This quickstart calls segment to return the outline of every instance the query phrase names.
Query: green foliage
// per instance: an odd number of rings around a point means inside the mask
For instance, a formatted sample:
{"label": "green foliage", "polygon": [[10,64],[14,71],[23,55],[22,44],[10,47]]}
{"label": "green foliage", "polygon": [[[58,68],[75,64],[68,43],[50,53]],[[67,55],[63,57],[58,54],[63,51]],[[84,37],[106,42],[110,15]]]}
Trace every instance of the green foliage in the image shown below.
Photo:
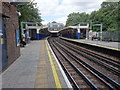
{"label": "green foliage", "polygon": [[84,22],[88,21],[89,14],[84,13],[86,12],[81,13],[77,12],[79,13],[74,13],[74,12],[70,14],[69,13],[68,18],[66,23],[66,27],[67,26],[73,25],[80,22]]}
{"label": "green foliage", "polygon": [[54,23],[58,23],[55,21],[51,22]]}
{"label": "green foliage", "polygon": [[19,17],[20,21],[25,22],[31,21],[32,22],[41,22],[42,20],[40,15],[41,15],[39,12],[38,8],[36,6],[37,4],[33,2],[30,2],[24,5],[17,5],[18,12],[19,10],[21,12],[21,16]]}
{"label": "green foliage", "polygon": [[[85,13],[72,13],[68,15],[68,20],[67,18],[66,26],[72,25],[79,22],[92,22],[92,24],[101,24],[102,22],[103,26],[103,31],[108,31],[106,30],[113,31],[120,30],[120,25],[119,27],[120,23],[120,16],[119,18],[120,12],[120,2],[104,2],[101,4],[101,8],[97,11],[93,11],[90,15]],[[99,31],[100,27],[95,27],[94,25],[93,30],[94,31]]]}

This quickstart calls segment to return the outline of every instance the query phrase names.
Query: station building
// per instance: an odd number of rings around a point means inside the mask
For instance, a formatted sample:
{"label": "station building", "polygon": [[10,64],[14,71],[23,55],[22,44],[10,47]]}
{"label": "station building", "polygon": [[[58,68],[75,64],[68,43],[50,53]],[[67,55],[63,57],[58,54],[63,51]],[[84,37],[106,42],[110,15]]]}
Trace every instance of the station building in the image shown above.
{"label": "station building", "polygon": [[57,33],[64,28],[64,24],[62,23],[58,23],[54,21],[52,23],[48,23],[47,27],[48,25],[48,30],[51,34],[51,36],[57,36]]}
{"label": "station building", "polygon": [[9,4],[11,3],[4,2],[0,2],[0,37],[1,41],[0,46],[1,48],[0,53],[2,53],[1,57],[0,58],[2,58],[2,62],[0,62],[1,67],[0,69],[1,69],[9,65],[17,59],[20,55],[19,39],[19,30],[18,15],[17,8],[13,5]]}
{"label": "station building", "polygon": [[69,38],[78,39],[88,39],[89,37],[89,23],[83,22],[82,22],[75,24],[76,25],[66,27],[64,28],[60,31],[59,32],[60,36]]}
{"label": "station building", "polygon": [[[22,28],[21,28],[23,35],[24,33],[25,38],[29,38],[29,36],[31,40],[41,40],[41,39],[46,37],[50,35],[53,36],[57,36],[58,32],[64,28],[64,24],[55,22],[49,23],[46,25],[39,25],[39,23],[37,22],[22,22],[21,24]],[[25,28],[23,28],[23,24],[25,24]]]}
{"label": "station building", "polygon": [[[46,25],[41,25],[40,23],[36,22],[21,22],[21,23],[22,37],[26,37],[25,38],[27,42],[27,39],[34,40],[42,40],[40,39],[44,38],[49,35],[48,30],[48,26]],[[26,27],[23,27],[24,26]]]}
{"label": "station building", "polygon": [[51,22],[53,23],[48,23],[48,30],[51,31],[58,31],[63,29],[64,28],[64,24],[55,22]]}

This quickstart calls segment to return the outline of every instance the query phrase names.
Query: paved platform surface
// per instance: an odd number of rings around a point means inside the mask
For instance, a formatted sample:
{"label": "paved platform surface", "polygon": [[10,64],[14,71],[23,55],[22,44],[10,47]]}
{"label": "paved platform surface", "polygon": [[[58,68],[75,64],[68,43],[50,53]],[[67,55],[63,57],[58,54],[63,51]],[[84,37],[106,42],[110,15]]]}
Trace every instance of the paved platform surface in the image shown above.
{"label": "paved platform surface", "polygon": [[[52,55],[53,54],[49,52],[49,55],[48,53],[49,49],[46,45],[46,40],[41,40],[39,41],[33,41],[27,46],[25,48],[21,48],[21,57],[16,60],[7,70],[2,73],[2,88],[60,88],[58,87],[64,88],[68,88],[68,86],[65,81],[63,76],[59,69],[58,65]],[[56,76],[56,77],[52,74],[56,72]],[[51,66],[51,63],[50,58],[51,57],[52,62],[53,62]],[[52,69],[53,65],[55,70]],[[57,79],[55,78],[57,77],[58,77]],[[50,57],[48,56],[50,55]]]}
{"label": "paved platform surface", "polygon": [[[0,72],[2,68],[2,45],[0,40]],[[0,39],[1,41],[1,36]]]}
{"label": "paved platform surface", "polygon": [[97,46],[111,49],[115,50],[119,50],[120,52],[120,42],[110,42],[100,41],[94,40],[94,41],[87,39],[89,40],[83,39],[78,39],[80,40],[76,39],[71,39],[62,37],[62,38],[72,40],[78,42],[84,43]]}

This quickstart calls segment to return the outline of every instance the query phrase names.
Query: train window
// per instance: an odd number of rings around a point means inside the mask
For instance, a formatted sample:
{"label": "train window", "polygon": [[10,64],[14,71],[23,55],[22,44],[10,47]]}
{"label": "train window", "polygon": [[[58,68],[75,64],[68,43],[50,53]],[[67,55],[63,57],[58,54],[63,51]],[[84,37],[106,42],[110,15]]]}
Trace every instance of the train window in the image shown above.
{"label": "train window", "polygon": [[53,27],[58,27],[58,25],[53,25]]}
{"label": "train window", "polygon": [[59,27],[65,27],[63,25],[59,25]]}
{"label": "train window", "polygon": [[36,24],[26,24],[29,26],[36,26]]}
{"label": "train window", "polygon": [[80,26],[87,26],[87,24],[80,24]]}

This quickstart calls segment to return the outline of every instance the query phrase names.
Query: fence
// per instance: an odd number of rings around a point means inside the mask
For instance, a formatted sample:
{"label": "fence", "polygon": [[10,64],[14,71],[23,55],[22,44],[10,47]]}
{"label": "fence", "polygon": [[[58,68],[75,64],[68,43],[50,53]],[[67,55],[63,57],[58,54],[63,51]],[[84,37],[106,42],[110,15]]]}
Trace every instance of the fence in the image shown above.
{"label": "fence", "polygon": [[119,41],[120,43],[120,31],[105,31],[102,33],[102,37],[103,39],[108,38],[112,40],[113,41]]}

